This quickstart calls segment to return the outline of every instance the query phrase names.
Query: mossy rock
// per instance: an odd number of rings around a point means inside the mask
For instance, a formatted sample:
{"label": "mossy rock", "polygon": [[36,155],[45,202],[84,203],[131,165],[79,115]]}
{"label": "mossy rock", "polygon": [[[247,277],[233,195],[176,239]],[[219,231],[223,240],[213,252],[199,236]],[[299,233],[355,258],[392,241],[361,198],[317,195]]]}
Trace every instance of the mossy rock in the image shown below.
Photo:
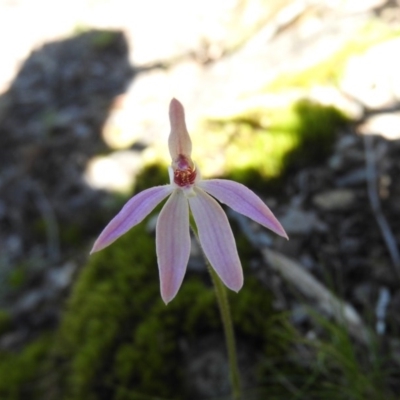
{"label": "mossy rock", "polygon": [[326,106],[307,100],[302,100],[294,104],[293,109],[296,115],[297,123],[293,133],[297,140],[297,146],[285,155],[284,165],[287,170],[321,162],[331,153],[336,138],[341,128],[350,122],[350,119],[344,115],[341,111],[332,106]]}
{"label": "mossy rock", "polygon": [[[188,274],[176,298],[166,307],[162,301],[159,292],[158,273],[155,252],[154,239],[145,229],[146,223],[142,223],[101,253],[94,255],[82,271],[72,294],[59,334],[59,357],[64,361],[62,386],[68,400],[113,399],[140,399],[140,393],[155,396],[162,396],[176,399],[187,398],[183,380],[183,355],[179,343],[184,339],[190,342],[222,329],[213,291],[208,280],[203,281],[204,277]],[[233,318],[239,337],[254,344],[277,343],[277,332],[271,328],[270,320],[274,315],[271,306],[271,296],[256,280],[248,277],[245,286],[239,294],[231,294]],[[275,352],[280,347],[273,345],[269,351]]]}
{"label": "mossy rock", "polygon": [[239,181],[258,191],[271,193],[271,189],[278,193],[281,189],[284,177],[294,169],[323,162],[333,149],[333,145],[340,131],[350,120],[339,110],[332,106],[326,106],[307,100],[300,100],[289,107],[277,109],[261,109],[248,112],[236,117],[230,121],[220,121],[218,126],[221,132],[227,129],[232,133],[226,152],[227,159],[226,164],[227,178]]}

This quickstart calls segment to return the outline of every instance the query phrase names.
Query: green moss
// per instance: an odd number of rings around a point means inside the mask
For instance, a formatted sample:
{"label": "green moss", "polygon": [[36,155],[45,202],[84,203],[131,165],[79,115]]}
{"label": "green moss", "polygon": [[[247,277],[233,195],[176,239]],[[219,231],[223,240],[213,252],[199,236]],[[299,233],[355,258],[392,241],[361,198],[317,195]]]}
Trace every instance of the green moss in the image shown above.
{"label": "green moss", "polygon": [[140,174],[138,176],[136,180],[135,187],[135,192],[139,192],[153,186],[164,185],[169,183],[169,179],[168,170],[167,166],[163,165],[155,164],[147,166],[145,170]]}
{"label": "green moss", "polygon": [[[98,384],[103,385],[102,389],[107,390],[118,382],[118,376],[123,377],[121,366],[125,365],[122,349],[127,349],[134,339],[133,333],[136,323],[142,319],[154,305],[154,299],[158,299],[158,290],[156,284],[156,262],[154,254],[154,246],[146,233],[143,224],[122,238],[118,242],[103,252],[93,257],[83,271],[74,291],[61,331],[63,353],[68,360],[67,364],[68,375],[67,384],[72,398],[95,398],[97,377],[104,376]],[[134,362],[139,371],[143,366]],[[137,250],[132,250],[132,242]]]}
{"label": "green moss", "polygon": [[340,129],[349,123],[349,119],[341,112],[332,106],[324,106],[307,100],[303,100],[296,103],[293,108],[297,118],[297,124],[294,133],[298,145],[285,155],[284,165],[287,170],[294,167],[298,168],[304,166],[323,161],[330,153],[336,137]]}
{"label": "green moss", "polygon": [[116,41],[120,39],[120,32],[111,30],[95,30],[91,27],[84,24],[79,23],[74,26],[70,34],[77,37],[87,35],[90,39],[90,43],[94,49],[99,49],[101,50],[110,46],[115,45]]}
{"label": "green moss", "polygon": [[103,30],[105,31],[98,30],[92,39],[93,47],[100,50],[110,47],[113,45],[115,45],[120,38],[120,32],[113,31],[109,31]]}
{"label": "green moss", "polygon": [[71,246],[76,245],[79,243],[82,243],[84,239],[83,235],[84,229],[83,227],[77,224],[73,224],[67,225],[65,223],[60,231],[60,241],[63,245],[67,245]]}
{"label": "green moss", "polygon": [[227,121],[213,122],[219,125],[220,132],[230,132],[230,137],[226,149],[226,169],[228,178],[242,182],[260,191],[265,190],[267,180],[277,182],[287,172],[303,166],[317,163],[325,159],[330,153],[336,136],[339,131],[349,120],[343,113],[331,106],[325,106],[306,100],[300,100],[288,108],[257,110],[251,111]]}
{"label": "green moss", "polygon": [[[93,256],[88,264],[82,271],[71,298],[60,330],[59,357],[64,360],[62,390],[68,400],[95,399],[134,399],[138,393],[154,396],[162,396],[176,399],[187,398],[183,380],[183,354],[179,344],[183,340],[194,343],[205,335],[217,331],[223,333],[212,288],[195,275],[188,274],[177,297],[166,307],[160,298],[158,274],[153,237],[147,233],[145,221],[102,252]],[[277,331],[271,329],[271,320],[274,316],[271,296],[254,278],[248,277],[242,291],[238,294],[231,294],[233,316],[238,336],[246,342],[263,347],[264,341],[270,344],[263,348],[271,354],[283,351]]]}
{"label": "green moss", "polygon": [[21,288],[26,283],[27,277],[27,270],[26,266],[22,265],[18,265],[11,271],[8,277],[8,281],[11,290]]}
{"label": "green moss", "polygon": [[0,398],[3,400],[42,399],[42,396],[45,385],[42,380],[46,375],[49,379],[48,359],[51,343],[51,337],[46,335],[26,346],[24,350],[18,353],[6,352],[4,351],[0,352]]}
{"label": "green moss", "polygon": [[0,335],[1,335],[9,330],[11,327],[12,322],[9,313],[5,311],[0,309]]}
{"label": "green moss", "polygon": [[[172,396],[179,392],[179,382],[180,372],[176,362],[179,358],[178,337],[196,329],[200,325],[199,320],[207,320],[206,328],[218,322],[213,301],[212,292],[199,281],[195,279],[185,282],[179,296],[167,307],[162,303],[159,293],[158,275],[153,238],[149,236],[145,229],[145,224],[141,224],[100,254],[94,256],[82,272],[76,286],[61,328],[61,337],[60,346],[62,357],[66,359],[65,370],[66,376],[65,387],[70,399],[100,399],[100,393],[109,393],[109,399],[125,398],[128,391],[149,393],[166,396]],[[195,298],[202,298],[200,302],[195,303]]]}

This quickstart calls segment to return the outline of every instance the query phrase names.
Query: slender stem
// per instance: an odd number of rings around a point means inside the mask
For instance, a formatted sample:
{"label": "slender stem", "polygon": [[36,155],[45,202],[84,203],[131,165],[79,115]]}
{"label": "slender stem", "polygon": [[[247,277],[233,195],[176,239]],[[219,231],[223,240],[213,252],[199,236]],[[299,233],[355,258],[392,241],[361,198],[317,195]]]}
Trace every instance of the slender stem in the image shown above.
{"label": "slender stem", "polygon": [[[232,395],[234,400],[241,400],[241,391],[240,376],[236,348],[236,344],[233,326],[226,288],[219,277],[210,264],[207,258],[205,257],[207,266],[212,279],[221,316],[227,349],[230,372],[230,376],[232,388]],[[192,229],[195,234],[200,245],[196,227],[192,222],[191,224]]]}
{"label": "slender stem", "polygon": [[240,374],[239,372],[236,348],[236,344],[230,309],[226,289],[222,282],[214,270],[207,261],[207,265],[213,282],[222,320],[224,331],[228,355],[230,370],[230,375],[232,387],[233,400],[240,400],[241,396]]}

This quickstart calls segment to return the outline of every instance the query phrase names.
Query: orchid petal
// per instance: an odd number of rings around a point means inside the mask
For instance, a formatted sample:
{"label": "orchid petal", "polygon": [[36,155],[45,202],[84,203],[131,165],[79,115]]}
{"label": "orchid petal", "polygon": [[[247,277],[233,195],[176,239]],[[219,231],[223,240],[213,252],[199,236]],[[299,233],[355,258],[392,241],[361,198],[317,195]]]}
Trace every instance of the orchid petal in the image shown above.
{"label": "orchid petal", "polygon": [[192,146],[191,140],[186,127],[184,109],[181,103],[177,99],[172,99],[170,103],[169,114],[171,128],[171,132],[168,141],[169,149],[172,160],[176,161],[180,155],[182,155],[190,159],[191,156]]}
{"label": "orchid petal", "polygon": [[199,188],[195,188],[196,196],[189,198],[190,207],[198,230],[199,240],[205,254],[210,263],[226,286],[235,291],[239,291],[243,284],[243,276],[241,264],[239,259],[233,234],[226,215],[220,205],[209,195]]}
{"label": "orchid petal", "polygon": [[198,183],[198,186],[221,202],[227,205],[234,210],[252,219],[258,223],[271,230],[279,235],[288,239],[288,237],[284,229],[268,207],[266,205],[258,196],[245,186],[239,183],[233,181],[220,179],[213,179],[211,180],[205,180]]}
{"label": "orchid petal", "polygon": [[173,188],[171,185],[165,185],[163,186],[157,186],[143,191],[131,198],[120,211],[109,223],[102,232],[94,244],[91,253],[99,251],[108,246],[134,226],[141,222],[154,208],[172,192]]}
{"label": "orchid petal", "polygon": [[187,199],[181,190],[175,190],[164,206],[158,218],[156,229],[156,247],[160,278],[161,294],[162,298],[166,304],[172,300],[176,295],[182,283],[186,269],[190,253],[189,211]]}

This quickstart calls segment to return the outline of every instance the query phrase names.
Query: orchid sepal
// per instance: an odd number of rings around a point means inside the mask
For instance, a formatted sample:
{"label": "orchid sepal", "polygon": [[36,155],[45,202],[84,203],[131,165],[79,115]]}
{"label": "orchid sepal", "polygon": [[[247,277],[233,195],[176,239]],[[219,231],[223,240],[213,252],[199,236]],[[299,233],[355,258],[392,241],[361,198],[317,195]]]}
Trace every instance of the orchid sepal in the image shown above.
{"label": "orchid sepal", "polygon": [[162,298],[166,304],[174,298],[180,287],[185,274],[190,252],[189,210],[187,201],[183,192],[176,189],[167,201],[160,213],[157,221],[156,230],[156,248],[160,279],[160,289]]}
{"label": "orchid sepal", "polygon": [[101,233],[95,242],[90,253],[91,254],[101,250],[108,246],[133,227],[142,221],[151,211],[173,191],[172,185],[164,185],[150,188],[139,193],[130,199],[121,210],[108,224]]}
{"label": "orchid sepal", "polygon": [[227,205],[235,211],[246,216],[279,235],[287,239],[289,239],[283,227],[264,202],[252,191],[242,184],[230,180],[218,179],[212,179],[210,180],[204,180],[198,183],[198,186],[222,203]]}
{"label": "orchid sepal", "polygon": [[201,189],[195,188],[196,196],[188,199],[190,207],[192,213],[197,227],[200,244],[208,260],[224,284],[232,290],[238,292],[241,288],[243,284],[243,276],[242,269],[233,234],[226,215],[220,205],[210,196]]}

